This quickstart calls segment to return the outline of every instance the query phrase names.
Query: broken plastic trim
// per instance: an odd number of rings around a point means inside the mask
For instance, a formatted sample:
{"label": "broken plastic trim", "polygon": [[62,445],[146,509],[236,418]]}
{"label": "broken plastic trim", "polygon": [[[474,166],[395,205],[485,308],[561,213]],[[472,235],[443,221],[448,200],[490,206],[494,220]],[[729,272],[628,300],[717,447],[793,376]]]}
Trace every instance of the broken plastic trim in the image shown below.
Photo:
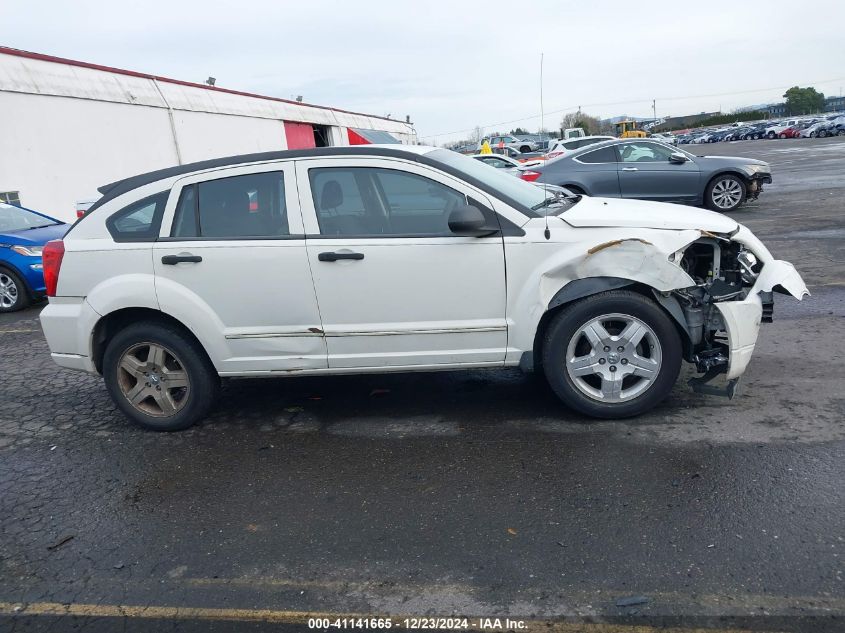
{"label": "broken plastic trim", "polygon": [[727,371],[727,364],[721,364],[711,368],[701,376],[695,377],[688,380],[688,384],[695,392],[700,394],[727,397],[730,401],[735,396],[740,379],[739,377],[730,380],[722,387],[710,384],[713,379]]}

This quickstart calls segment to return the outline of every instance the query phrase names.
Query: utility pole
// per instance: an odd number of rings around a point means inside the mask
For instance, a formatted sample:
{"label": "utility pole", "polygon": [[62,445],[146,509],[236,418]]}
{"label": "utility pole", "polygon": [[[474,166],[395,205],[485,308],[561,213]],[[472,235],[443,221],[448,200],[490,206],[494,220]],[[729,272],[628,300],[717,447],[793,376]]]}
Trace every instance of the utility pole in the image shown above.
{"label": "utility pole", "polygon": [[656,99],[653,99],[653,117],[655,124],[657,120],[656,113]]}

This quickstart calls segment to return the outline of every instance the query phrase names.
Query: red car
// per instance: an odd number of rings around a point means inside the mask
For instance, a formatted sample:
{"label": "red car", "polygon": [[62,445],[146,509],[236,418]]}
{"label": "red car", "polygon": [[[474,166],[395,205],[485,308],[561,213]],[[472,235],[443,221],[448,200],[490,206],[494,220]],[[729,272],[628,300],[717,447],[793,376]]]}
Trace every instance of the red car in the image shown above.
{"label": "red car", "polygon": [[789,127],[781,131],[778,135],[779,138],[796,138],[800,137],[800,129],[797,125],[792,127]]}

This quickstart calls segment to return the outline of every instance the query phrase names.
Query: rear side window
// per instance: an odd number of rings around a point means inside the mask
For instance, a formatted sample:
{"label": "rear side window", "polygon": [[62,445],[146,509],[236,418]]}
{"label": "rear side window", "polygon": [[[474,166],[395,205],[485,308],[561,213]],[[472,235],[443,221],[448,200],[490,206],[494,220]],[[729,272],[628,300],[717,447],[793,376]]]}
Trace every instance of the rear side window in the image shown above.
{"label": "rear side window", "polygon": [[122,242],[136,242],[154,241],[158,237],[161,221],[169,192],[162,192],[131,204],[111,215],[106,223],[107,228],[115,241]]}
{"label": "rear side window", "polygon": [[605,147],[579,155],[575,158],[582,163],[596,164],[601,163],[614,163],[617,161],[615,152],[613,147]]}
{"label": "rear side window", "polygon": [[282,172],[263,172],[208,181],[188,186],[182,189],[170,236],[184,238],[231,239],[246,238],[274,238],[290,236],[285,198],[284,176]]}

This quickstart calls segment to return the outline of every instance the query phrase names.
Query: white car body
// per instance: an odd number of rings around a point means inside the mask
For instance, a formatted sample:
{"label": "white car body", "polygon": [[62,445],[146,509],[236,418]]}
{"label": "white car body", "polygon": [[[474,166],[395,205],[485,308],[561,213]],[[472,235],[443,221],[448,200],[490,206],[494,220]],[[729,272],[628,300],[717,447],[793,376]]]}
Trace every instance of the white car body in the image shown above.
{"label": "white car body", "polygon": [[472,158],[511,175],[517,175],[520,170],[524,168],[524,165],[511,157],[495,153],[493,154],[474,154]]}
{"label": "white car body", "polygon": [[669,145],[677,145],[678,141],[676,136],[668,133],[655,133],[651,135],[652,139],[662,142]]}
{"label": "white car body", "polygon": [[529,139],[525,140],[511,135],[503,135],[499,136],[493,136],[482,140],[479,144],[479,150],[486,139],[492,149],[507,147],[512,149],[520,153],[525,153],[535,151],[538,146],[537,142]]}
{"label": "white car body", "polygon": [[566,155],[567,153],[584,146],[608,140],[612,140],[616,138],[612,136],[591,135],[572,138],[566,138],[554,141],[550,146],[545,159],[551,159]]}
{"label": "white car body", "polygon": [[[368,146],[273,153],[186,166],[113,185],[102,201],[66,235],[56,290],[40,317],[53,360],[63,367],[97,373],[102,371],[103,348],[118,315],[131,315],[131,320],[164,318],[194,336],[219,376],[282,376],[416,371],[524,365],[534,351],[541,321],[579,281],[612,278],[651,289],[652,299],[683,320],[673,293],[697,288],[697,282],[680,265],[685,249],[701,240],[752,252],[763,269],[735,300],[719,301],[710,317],[726,330],[724,370],[729,381],[744,373],[756,344],[764,306],[777,286],[799,299],[808,291],[791,264],[775,259],[753,233],[729,217],[707,211],[654,202],[578,197],[571,207],[548,217],[532,217],[509,196],[546,196],[539,188],[487,169],[474,180],[441,166],[443,160],[476,162],[444,149],[425,147]],[[387,170],[448,188],[487,207],[505,229],[486,236],[343,235],[321,234],[317,197],[312,191],[314,169],[364,168]],[[284,238],[171,238],[179,196],[195,184],[263,173],[282,174],[289,235]],[[155,194],[166,197],[158,231],[147,240],[116,241],[109,227],[110,217]],[[325,253],[361,255],[362,261],[324,261]],[[168,257],[201,256],[202,262],[165,265]],[[326,184],[319,204],[326,207]],[[461,170],[477,171],[461,162]]]}

